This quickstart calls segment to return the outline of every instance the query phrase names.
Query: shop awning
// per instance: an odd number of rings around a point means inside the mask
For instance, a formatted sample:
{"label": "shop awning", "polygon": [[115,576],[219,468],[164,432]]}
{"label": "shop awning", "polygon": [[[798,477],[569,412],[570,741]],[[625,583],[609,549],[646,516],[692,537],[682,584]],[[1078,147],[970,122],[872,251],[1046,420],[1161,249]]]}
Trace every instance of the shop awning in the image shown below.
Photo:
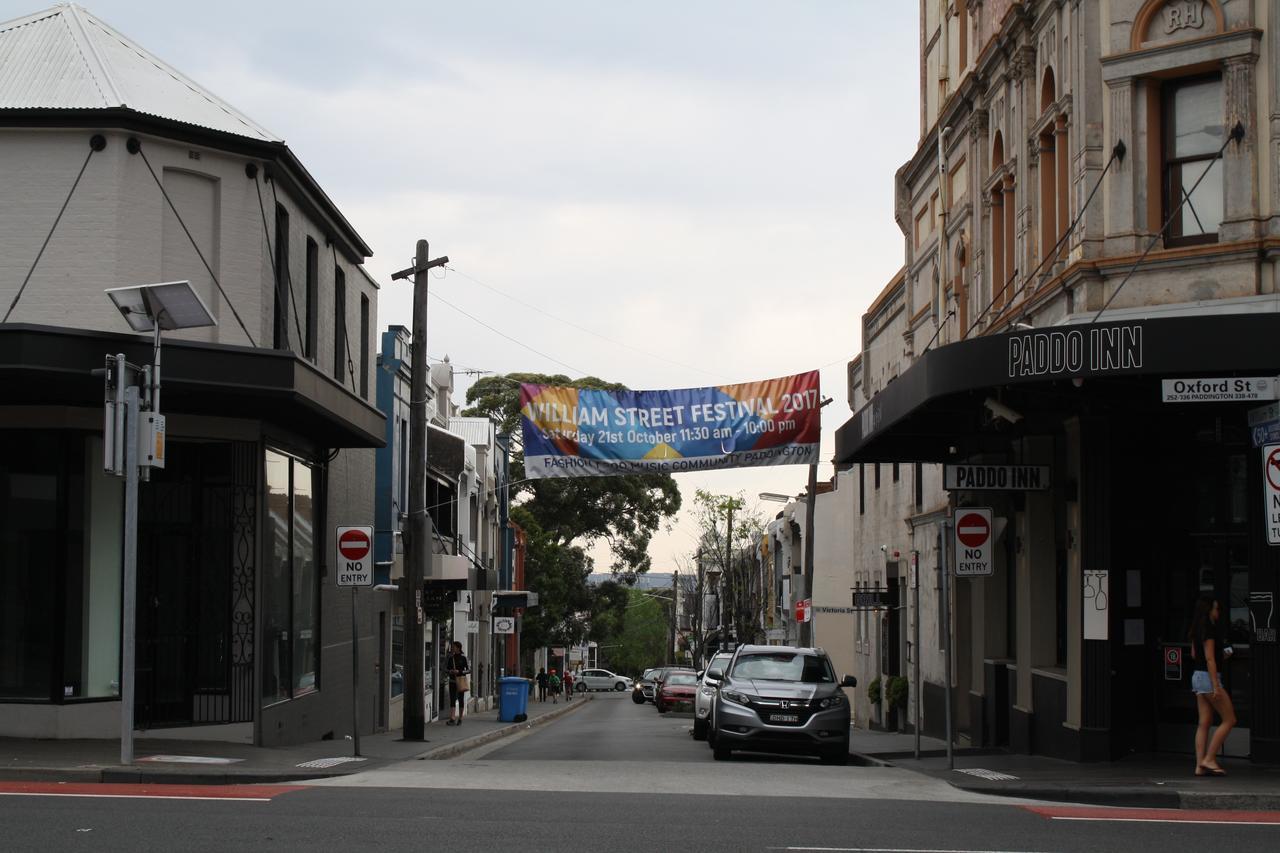
{"label": "shop awning", "polygon": [[[943,462],[958,455],[1006,445],[1010,431],[1034,431],[1040,417],[1060,419],[1064,412],[1162,405],[1159,378],[1276,375],[1280,370],[1280,313],[1270,311],[1241,314],[1205,314],[1119,320],[1094,325],[1086,322],[978,337],[930,350],[884,388],[836,431],[836,464],[864,462]],[[998,397],[1025,417],[1016,424],[993,420],[983,405],[987,397]]]}
{"label": "shop awning", "polygon": [[[284,427],[326,448],[378,448],[384,445],[385,418],[378,409],[338,383],[314,365],[291,352],[231,345],[208,344],[166,338],[163,342],[162,409],[167,414],[193,414],[259,420]],[[149,364],[152,360],[150,337],[25,324],[4,324],[0,326],[0,387],[5,387],[4,405],[45,405],[101,408],[104,400],[104,382],[89,372],[103,367],[106,354],[124,353],[133,364]]]}
{"label": "shop awning", "polygon": [[493,609],[507,609],[522,608],[526,609],[538,606],[539,602],[537,593],[521,590],[498,590],[493,593]]}

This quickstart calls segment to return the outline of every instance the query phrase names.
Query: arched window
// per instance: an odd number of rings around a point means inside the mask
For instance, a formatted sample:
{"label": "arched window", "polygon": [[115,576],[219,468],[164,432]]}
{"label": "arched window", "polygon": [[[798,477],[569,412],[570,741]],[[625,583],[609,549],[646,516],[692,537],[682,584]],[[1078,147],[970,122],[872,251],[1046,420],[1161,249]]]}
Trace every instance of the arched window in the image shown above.
{"label": "arched window", "polygon": [[[1041,260],[1047,259],[1053,251],[1061,232],[1058,221],[1058,171],[1055,127],[1051,122],[1039,136],[1039,201]],[[1040,104],[1042,116],[1051,112],[1057,100],[1053,68],[1046,68],[1042,82]]]}
{"label": "arched window", "polygon": [[[993,304],[997,307],[1003,304],[1004,286],[1007,280],[1006,263],[1006,220],[1012,220],[1013,214],[1012,205],[1005,203],[1011,200],[1011,194],[1006,193],[1002,182],[998,182],[991,188],[991,291]],[[993,175],[999,173],[1004,165],[1004,149],[1002,135],[998,130],[993,139],[990,171]]]}
{"label": "arched window", "polygon": [[958,332],[957,339],[964,336],[968,329],[970,309],[969,302],[967,255],[965,247],[965,236],[962,231],[958,236],[954,262],[956,272],[953,285],[956,302],[956,311]]}

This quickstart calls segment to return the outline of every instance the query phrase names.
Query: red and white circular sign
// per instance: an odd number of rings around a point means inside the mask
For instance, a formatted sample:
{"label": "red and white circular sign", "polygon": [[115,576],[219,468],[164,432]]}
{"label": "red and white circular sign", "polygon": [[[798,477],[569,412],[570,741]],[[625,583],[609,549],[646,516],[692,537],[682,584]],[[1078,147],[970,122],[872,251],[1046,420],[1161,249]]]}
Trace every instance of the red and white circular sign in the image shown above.
{"label": "red and white circular sign", "polygon": [[362,529],[348,529],[339,536],[338,546],[340,554],[346,559],[354,561],[363,560],[370,551],[370,541],[368,536]]}
{"label": "red and white circular sign", "polygon": [[1273,491],[1280,491],[1280,448],[1271,449],[1267,448],[1271,451],[1267,455],[1264,464],[1264,471],[1268,484]]}
{"label": "red and white circular sign", "polygon": [[990,536],[990,526],[985,516],[978,513],[967,513],[960,516],[957,525],[957,537],[962,544],[969,548],[978,548],[986,545]]}

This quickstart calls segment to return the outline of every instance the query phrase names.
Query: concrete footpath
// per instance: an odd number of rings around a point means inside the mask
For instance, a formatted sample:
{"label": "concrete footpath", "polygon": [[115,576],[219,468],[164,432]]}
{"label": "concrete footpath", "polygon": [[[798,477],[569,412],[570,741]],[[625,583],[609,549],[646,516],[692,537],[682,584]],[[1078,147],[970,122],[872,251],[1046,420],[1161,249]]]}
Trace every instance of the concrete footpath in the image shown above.
{"label": "concrete footpath", "polygon": [[353,756],[353,743],[350,739],[320,741],[284,747],[257,747],[247,743],[148,737],[146,731],[135,734],[134,765],[121,766],[119,740],[47,740],[0,738],[0,781],[52,781],[169,784],[248,784],[307,780],[346,775],[409,760],[447,759],[482,745],[558,719],[591,701],[590,694],[557,704],[532,702],[528,705],[526,722],[500,722],[497,709],[468,715],[461,726],[448,726],[444,721],[427,724],[423,741],[403,741],[400,730],[360,737],[360,758]]}
{"label": "concrete footpath", "polygon": [[1150,807],[1196,809],[1280,810],[1280,767],[1261,766],[1242,759],[1223,759],[1221,763],[1227,777],[1195,777],[1193,756],[1163,753],[1132,755],[1114,762],[1078,763],[1002,751],[955,748],[953,769],[948,767],[944,740],[921,737],[921,759],[914,758],[915,735],[854,730],[850,748],[856,763],[909,769],[942,780],[959,789],[983,794],[1124,807]]}

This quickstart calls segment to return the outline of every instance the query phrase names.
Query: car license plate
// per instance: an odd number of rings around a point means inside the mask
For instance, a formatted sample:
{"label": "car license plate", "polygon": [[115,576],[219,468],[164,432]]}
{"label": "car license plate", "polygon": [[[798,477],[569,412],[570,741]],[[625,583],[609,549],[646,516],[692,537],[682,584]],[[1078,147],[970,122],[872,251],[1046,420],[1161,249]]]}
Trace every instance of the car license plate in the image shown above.
{"label": "car license plate", "polygon": [[799,721],[799,716],[794,714],[772,714],[769,716],[770,722],[781,723],[795,723]]}

